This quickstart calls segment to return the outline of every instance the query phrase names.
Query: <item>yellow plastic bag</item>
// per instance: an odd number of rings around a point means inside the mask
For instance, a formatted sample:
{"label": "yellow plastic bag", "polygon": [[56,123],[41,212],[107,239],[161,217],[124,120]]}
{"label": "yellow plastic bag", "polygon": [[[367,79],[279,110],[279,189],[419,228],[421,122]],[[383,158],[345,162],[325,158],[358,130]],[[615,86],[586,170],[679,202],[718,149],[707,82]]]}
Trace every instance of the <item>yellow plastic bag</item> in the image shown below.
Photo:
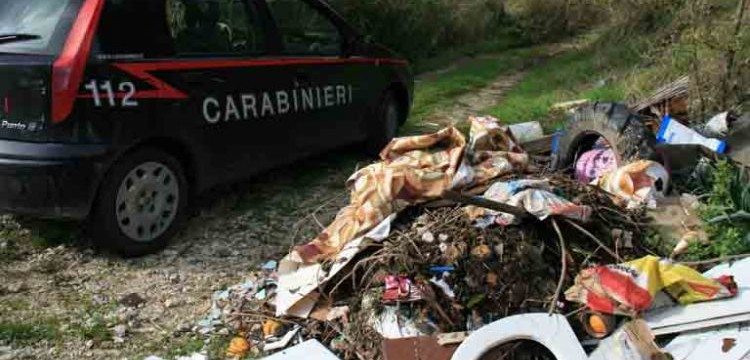
{"label": "yellow plastic bag", "polygon": [[584,304],[592,310],[610,314],[634,315],[649,308],[656,294],[663,290],[682,305],[734,296],[737,292],[737,286],[731,277],[723,277],[716,279],[709,279],[689,267],[675,264],[668,260],[652,256],[643,258],[622,264],[595,267],[584,270],[576,277],[575,285],[566,292],[566,299]]}

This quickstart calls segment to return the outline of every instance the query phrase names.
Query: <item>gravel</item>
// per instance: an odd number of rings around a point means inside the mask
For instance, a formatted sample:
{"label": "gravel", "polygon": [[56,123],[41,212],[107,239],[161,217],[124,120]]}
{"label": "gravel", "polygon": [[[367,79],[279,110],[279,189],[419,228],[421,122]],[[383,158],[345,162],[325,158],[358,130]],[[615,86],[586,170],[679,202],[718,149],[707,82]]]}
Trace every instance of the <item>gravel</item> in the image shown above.
{"label": "gravel", "polygon": [[[137,259],[125,259],[96,250],[80,239],[80,224],[64,224],[44,222],[27,222],[10,216],[0,216],[0,276],[6,280],[0,287],[0,359],[86,359],[115,358],[141,359],[152,354],[166,357],[183,352],[182,348],[203,341],[193,332],[195,323],[208,312],[212,293],[239,282],[251,270],[260,268],[267,260],[279,260],[294,244],[307,241],[321,230],[317,222],[328,223],[348,200],[344,182],[357,166],[363,166],[368,160],[353,157],[349,148],[345,154],[336,153],[285,169],[275,171],[245,183],[217,190],[199,199],[193,217],[169,247],[162,252]],[[2,335],[5,328],[17,324],[39,325],[50,331],[27,342],[9,339],[9,335]],[[63,234],[63,240],[40,240],[41,236],[48,233]]]}

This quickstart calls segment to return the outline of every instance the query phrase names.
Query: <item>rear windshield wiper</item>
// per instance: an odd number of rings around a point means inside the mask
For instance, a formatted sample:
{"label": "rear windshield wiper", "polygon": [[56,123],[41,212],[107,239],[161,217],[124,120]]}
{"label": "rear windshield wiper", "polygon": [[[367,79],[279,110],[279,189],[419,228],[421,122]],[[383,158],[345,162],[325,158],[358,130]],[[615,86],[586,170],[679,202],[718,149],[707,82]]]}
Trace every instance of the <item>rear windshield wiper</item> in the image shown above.
{"label": "rear windshield wiper", "polygon": [[39,39],[42,37],[35,34],[19,33],[14,34],[0,34],[0,44],[13,42],[26,41]]}

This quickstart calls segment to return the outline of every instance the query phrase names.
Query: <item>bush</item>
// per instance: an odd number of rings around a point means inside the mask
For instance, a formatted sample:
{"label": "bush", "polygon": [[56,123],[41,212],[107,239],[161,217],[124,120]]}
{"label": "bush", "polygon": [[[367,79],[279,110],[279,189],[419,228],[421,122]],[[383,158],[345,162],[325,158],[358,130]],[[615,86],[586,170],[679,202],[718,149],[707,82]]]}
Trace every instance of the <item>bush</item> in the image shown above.
{"label": "bush", "polygon": [[505,24],[505,14],[502,0],[331,0],[332,6],[342,13],[355,28],[410,59],[416,61],[433,56],[441,50],[473,42],[479,42],[495,38]]}
{"label": "bush", "polygon": [[628,99],[643,98],[655,89],[664,85],[670,81],[685,75],[691,75],[690,98],[691,117],[698,122],[721,111],[732,110],[736,112],[746,111],[750,94],[747,90],[750,86],[750,29],[750,10],[746,10],[740,23],[737,10],[741,0],[600,0],[609,22],[601,39],[601,48],[624,47],[638,44],[641,60],[632,77],[628,81]]}
{"label": "bush", "polygon": [[695,243],[691,245],[686,255],[687,258],[694,260],[735,255],[750,252],[750,220],[742,214],[750,214],[750,186],[748,173],[746,169],[737,166],[727,161],[721,161],[714,166],[704,163],[702,171],[706,173],[700,181],[701,188],[710,190],[706,204],[701,208],[701,216],[707,223],[706,229],[710,240],[706,243]]}
{"label": "bush", "polygon": [[507,5],[507,11],[522,30],[528,41],[535,43],[558,40],[565,37],[573,35],[603,23],[605,19],[603,6],[599,2],[591,0],[508,0]]}

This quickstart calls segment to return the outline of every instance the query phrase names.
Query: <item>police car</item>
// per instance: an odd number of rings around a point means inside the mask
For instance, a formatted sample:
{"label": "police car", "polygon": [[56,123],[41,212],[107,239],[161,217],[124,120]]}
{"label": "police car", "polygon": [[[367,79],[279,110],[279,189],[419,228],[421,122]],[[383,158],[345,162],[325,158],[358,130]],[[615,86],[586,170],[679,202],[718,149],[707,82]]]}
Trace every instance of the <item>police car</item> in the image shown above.
{"label": "police car", "polygon": [[88,220],[92,239],[130,257],[162,249],[184,219],[190,197],[218,184],[244,178],[268,168],[348,143],[365,142],[369,149],[377,150],[390,140],[407,117],[413,92],[413,78],[406,61],[354,31],[326,2],[314,0],[0,0],[0,212]]}

